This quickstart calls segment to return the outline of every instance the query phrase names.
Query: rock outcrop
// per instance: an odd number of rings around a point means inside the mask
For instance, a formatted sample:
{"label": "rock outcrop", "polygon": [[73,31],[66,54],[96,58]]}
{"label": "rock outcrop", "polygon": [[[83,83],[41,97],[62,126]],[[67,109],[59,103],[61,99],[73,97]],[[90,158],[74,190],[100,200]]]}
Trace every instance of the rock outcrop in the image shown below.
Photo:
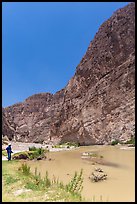
{"label": "rock outcrop", "polygon": [[126,141],[133,135],[135,120],[135,3],[131,3],[115,12],[112,17],[102,24],[88,48],[86,53],[77,67],[75,75],[70,80],[65,88],[53,95],[49,93],[36,94],[28,98],[23,102],[4,108],[2,113],[3,115],[3,134],[18,141],[29,142],[51,142],[56,143],[70,141],[78,142],[82,145],[99,144],[109,143],[113,140],[117,139],[121,141]]}
{"label": "rock outcrop", "polygon": [[4,110],[4,108],[2,108],[2,143],[4,139],[5,140],[6,137],[7,139],[6,138],[7,142],[8,142],[8,141],[13,139],[15,134],[15,126],[13,122],[11,120],[11,125],[8,121],[7,111]]}

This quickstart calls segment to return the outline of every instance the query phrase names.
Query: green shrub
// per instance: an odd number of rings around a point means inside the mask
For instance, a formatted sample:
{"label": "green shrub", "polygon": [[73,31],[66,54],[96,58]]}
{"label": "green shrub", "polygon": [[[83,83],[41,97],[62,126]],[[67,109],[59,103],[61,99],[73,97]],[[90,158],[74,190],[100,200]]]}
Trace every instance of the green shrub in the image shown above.
{"label": "green shrub", "polygon": [[43,155],[45,151],[44,149],[40,148],[38,148],[37,151],[39,155]]}
{"label": "green shrub", "polygon": [[30,175],[30,167],[25,163],[24,163],[21,165],[22,166],[17,169],[20,171],[25,175]]}
{"label": "green shrub", "polygon": [[83,182],[82,173],[83,175],[83,171],[82,168],[79,175],[76,171],[74,175],[74,176],[70,182],[68,182],[70,183],[66,185],[66,190],[73,194],[78,194],[78,196],[81,192],[83,188],[82,184]]}
{"label": "green shrub", "polygon": [[29,151],[36,151],[38,149],[34,146],[30,147],[29,146]]}
{"label": "green shrub", "polygon": [[25,188],[33,190],[39,190],[38,186],[32,181],[27,181],[25,187]]}
{"label": "green shrub", "polygon": [[130,137],[132,138],[124,143],[126,144],[131,144],[135,145],[135,137]]}
{"label": "green shrub", "polygon": [[29,158],[31,160],[39,157],[39,155],[37,151],[30,151],[32,152],[28,152]]}
{"label": "green shrub", "polygon": [[33,147],[28,149],[30,150],[28,151],[23,152],[15,153],[12,158],[15,159],[30,159],[31,160],[36,158],[36,160],[39,156],[44,157],[45,157],[45,153],[49,150],[46,150],[42,148],[37,148]]}
{"label": "green shrub", "polygon": [[9,175],[6,177],[6,181],[5,181],[7,185],[17,182],[19,179],[12,177],[14,176]]}
{"label": "green shrub", "polygon": [[111,142],[111,146],[112,144],[113,146],[118,144],[119,142],[119,140],[115,140]]}
{"label": "green shrub", "polygon": [[30,148],[32,152],[33,150],[34,156],[37,156],[44,155],[44,153],[45,153],[49,150],[46,150],[42,148],[37,148],[33,147],[32,149]]}

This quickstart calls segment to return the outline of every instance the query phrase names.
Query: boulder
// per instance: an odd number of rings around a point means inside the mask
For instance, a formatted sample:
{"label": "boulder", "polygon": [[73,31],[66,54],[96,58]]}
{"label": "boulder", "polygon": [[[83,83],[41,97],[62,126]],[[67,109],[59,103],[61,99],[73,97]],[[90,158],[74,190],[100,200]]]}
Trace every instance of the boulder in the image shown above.
{"label": "boulder", "polygon": [[103,169],[97,167],[96,166],[95,171],[100,172],[104,172]]}
{"label": "boulder", "polygon": [[102,181],[107,179],[107,174],[105,173],[100,173],[92,172],[91,176],[89,176],[89,179],[94,182]]}

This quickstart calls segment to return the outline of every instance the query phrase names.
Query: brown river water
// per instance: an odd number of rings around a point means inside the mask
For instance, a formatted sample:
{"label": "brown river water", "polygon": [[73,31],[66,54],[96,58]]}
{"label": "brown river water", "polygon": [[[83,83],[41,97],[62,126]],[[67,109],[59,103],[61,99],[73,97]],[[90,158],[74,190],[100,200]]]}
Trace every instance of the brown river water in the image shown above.
{"label": "brown river water", "polygon": [[[92,201],[115,202],[130,202],[128,201],[135,202],[135,149],[133,148],[122,149],[118,146],[83,146],[85,147],[80,147],[76,149],[68,151],[52,152],[47,152],[47,160],[33,161],[27,161],[33,172],[36,166],[39,173],[40,172],[42,176],[45,176],[45,172],[48,171],[50,178],[53,178],[53,175],[65,184],[69,182],[74,175],[75,171],[80,172],[81,169],[83,169],[83,178],[84,176],[82,195],[87,201]],[[93,163],[87,160],[81,158],[81,154],[89,151],[97,153],[103,156],[103,158],[106,162],[104,165],[98,164],[93,165]],[[89,178],[90,174],[94,171],[95,167],[101,167],[108,176],[106,180],[98,182],[91,182]]]}

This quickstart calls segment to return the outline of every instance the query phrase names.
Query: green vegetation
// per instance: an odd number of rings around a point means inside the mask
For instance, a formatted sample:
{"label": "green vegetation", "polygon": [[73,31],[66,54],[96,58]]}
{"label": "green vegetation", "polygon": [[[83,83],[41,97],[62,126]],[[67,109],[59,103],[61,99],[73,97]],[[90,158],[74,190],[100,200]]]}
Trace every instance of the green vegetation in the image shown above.
{"label": "green vegetation", "polygon": [[[84,201],[84,200],[81,196],[82,184],[83,180],[82,175],[82,169],[79,175],[76,171],[74,176],[70,182],[66,185],[65,185],[60,181],[53,176],[52,180],[49,178],[47,170],[44,178],[42,178],[40,173],[38,173],[36,168],[34,174],[32,173],[30,168],[26,163],[22,163],[22,164],[18,161],[11,160],[11,162],[5,161],[2,162],[2,176],[3,180],[2,183],[3,187],[2,198],[2,202],[29,202],[50,201],[48,202],[56,201],[75,202]],[[16,193],[20,190],[23,192],[19,194]]]}
{"label": "green vegetation", "polygon": [[113,140],[111,143],[112,146],[113,144],[113,146],[118,144],[119,142],[120,144],[119,140],[115,139],[117,140]]}
{"label": "green vegetation", "polygon": [[79,196],[81,199],[81,195],[80,195],[83,188],[82,184],[83,182],[82,173],[83,175],[83,171],[82,168],[79,175],[76,171],[74,177],[72,179],[69,183],[70,184],[66,185],[66,190],[70,192],[75,195],[75,194]]}
{"label": "green vegetation", "polygon": [[23,171],[21,172],[25,175],[30,175],[30,167],[25,163],[23,163],[21,167],[18,168],[19,171]]}
{"label": "green vegetation", "polygon": [[34,145],[33,147],[29,147],[29,151],[31,151],[35,152],[39,155],[41,155],[46,152],[49,151],[42,148],[36,148]]}
{"label": "green vegetation", "polygon": [[30,147],[29,146],[29,151],[36,151],[38,149],[34,146]]}
{"label": "green vegetation", "polygon": [[31,180],[28,180],[26,183],[25,187],[29,189],[31,189],[35,191],[39,190],[43,190],[47,188],[51,187],[51,186],[53,182],[49,179],[47,170],[46,173],[46,174],[44,178],[42,178],[40,173],[37,173],[37,168],[35,168],[35,172],[34,176],[32,173],[31,176]]}
{"label": "green vegetation", "polygon": [[103,158],[103,156],[98,154],[99,153],[87,152],[87,157],[90,156],[90,158],[101,158],[99,159]]}
{"label": "green vegetation", "polygon": [[65,148],[68,147],[66,148],[74,147],[78,147],[79,145],[79,143],[71,142],[67,142],[65,143],[60,143],[56,145],[53,146],[53,148]]}
{"label": "green vegetation", "polygon": [[131,144],[135,145],[135,137],[130,137],[132,138],[124,143],[126,144]]}
{"label": "green vegetation", "polygon": [[[76,171],[74,177],[72,179],[67,185],[65,185],[60,181],[53,176],[53,179],[50,179],[48,175],[48,173],[46,170],[46,174],[44,178],[42,178],[40,173],[37,173],[37,168],[35,168],[35,174],[33,175],[31,175],[31,180],[28,180],[25,186],[27,188],[34,190],[43,190],[55,186],[53,187],[58,187],[58,188],[70,193],[71,194],[75,197],[77,197],[80,201],[81,199],[81,192],[83,187],[82,186],[83,180],[82,175],[83,171],[81,170],[79,175]],[[25,170],[26,168],[30,170],[28,166],[27,168],[25,165]],[[24,166],[22,166],[22,169],[24,169]],[[30,171],[27,172],[29,173],[28,176],[30,173]],[[25,175],[26,175],[26,170],[25,173],[24,171]]]}
{"label": "green vegetation", "polygon": [[124,142],[117,140],[112,141],[111,145],[117,145],[119,143],[120,144],[124,144],[122,145],[127,144],[131,144],[135,145],[135,136],[132,136],[128,141]]}
{"label": "green vegetation", "polygon": [[77,147],[79,146],[79,143],[73,142],[67,142],[63,144],[65,144],[65,145]]}
{"label": "green vegetation", "polygon": [[31,159],[45,158],[46,156],[46,152],[47,154],[48,150],[40,148],[31,147],[30,149],[29,147],[29,151],[25,151],[17,153],[16,153],[11,157],[14,159],[28,159],[33,160]]}
{"label": "green vegetation", "polygon": [[9,175],[6,177],[5,183],[8,185],[14,183],[18,181],[18,179],[13,177]]}
{"label": "green vegetation", "polygon": [[98,154],[96,153],[89,153],[89,156],[92,157],[98,157]]}

